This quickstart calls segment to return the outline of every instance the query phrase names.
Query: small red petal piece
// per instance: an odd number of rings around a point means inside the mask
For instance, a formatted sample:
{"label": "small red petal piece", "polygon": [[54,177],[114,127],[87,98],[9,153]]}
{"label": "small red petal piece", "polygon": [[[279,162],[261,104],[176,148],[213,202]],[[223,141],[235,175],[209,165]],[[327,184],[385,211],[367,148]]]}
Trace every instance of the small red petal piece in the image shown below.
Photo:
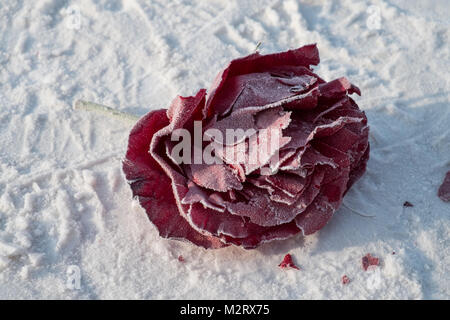
{"label": "small red petal piece", "polygon": [[446,202],[449,202],[450,200],[450,172],[449,170],[446,174],[446,175],[443,182],[438,191],[438,195],[440,199]]}
{"label": "small red petal piece", "polygon": [[369,253],[362,258],[362,266],[365,271],[367,271],[370,266],[378,266],[379,264],[379,258],[374,257]]}
{"label": "small red petal piece", "polygon": [[351,281],[350,280],[347,275],[344,275],[342,278],[342,284],[346,285],[347,284]]}
{"label": "small red petal piece", "polygon": [[283,260],[278,266],[283,269],[287,268],[291,268],[299,270],[301,269],[295,265],[292,259],[292,258],[291,254],[286,254]]}
{"label": "small red petal piece", "polygon": [[414,205],[408,201],[405,201],[403,205],[405,207],[413,207]]}

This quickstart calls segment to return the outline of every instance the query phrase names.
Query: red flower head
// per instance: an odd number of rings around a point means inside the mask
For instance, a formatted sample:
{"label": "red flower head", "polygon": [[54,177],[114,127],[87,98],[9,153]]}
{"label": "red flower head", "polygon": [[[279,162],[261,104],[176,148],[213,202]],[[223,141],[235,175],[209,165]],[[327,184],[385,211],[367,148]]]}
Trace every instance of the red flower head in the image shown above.
{"label": "red flower head", "polygon": [[[232,244],[252,249],[264,242],[287,238],[302,231],[305,236],[314,233],[325,225],[339,206],[345,193],[364,172],[369,155],[367,117],[348,95],[361,92],[344,77],[327,82],[312,72],[310,66],[320,63],[316,45],[308,45],[298,49],[267,55],[254,54],[232,61],[217,77],[207,95],[203,88],[194,97],[177,97],[169,108],[150,112],[139,120],[131,132],[123,169],[133,193],[163,237],[186,240],[206,248],[218,248]],[[180,148],[180,138],[188,148]]]}

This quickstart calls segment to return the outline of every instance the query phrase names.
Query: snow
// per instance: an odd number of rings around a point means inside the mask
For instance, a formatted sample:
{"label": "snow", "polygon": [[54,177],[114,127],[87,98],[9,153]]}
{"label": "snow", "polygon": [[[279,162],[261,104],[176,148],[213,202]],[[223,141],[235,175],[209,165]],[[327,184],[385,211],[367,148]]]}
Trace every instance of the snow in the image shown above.
{"label": "snow", "polygon": [[[0,1],[0,254],[0,298],[105,299],[109,298],[168,299],[220,298],[269,299],[450,299],[450,205],[437,198],[437,190],[450,166],[450,119],[448,71],[450,67],[448,0],[437,0],[428,2],[395,0],[327,1],[264,0],[238,1],[91,0],[69,1],[47,0],[43,1]],[[343,205],[325,228],[311,236],[266,244],[259,249],[248,251],[235,247],[207,251],[188,244],[160,238],[137,203],[131,200],[131,192],[122,175],[120,162],[125,153],[130,124],[106,116],[72,109],[73,100],[82,98],[114,107],[121,111],[141,116],[152,109],[166,108],[177,94],[192,95],[201,87],[209,87],[217,72],[232,59],[252,52],[260,40],[262,53],[281,51],[313,42],[317,42],[322,62],[315,70],[326,80],[346,76],[361,89],[363,95],[355,100],[367,114],[370,126],[371,156],[366,173],[343,199],[346,205],[374,218],[361,217]],[[286,253],[291,253],[302,270],[281,270],[278,265]],[[363,272],[360,259],[368,253],[380,259],[380,267]],[[346,274],[352,281],[344,286],[340,280]],[[411,202],[414,207],[402,207],[405,201]]]}

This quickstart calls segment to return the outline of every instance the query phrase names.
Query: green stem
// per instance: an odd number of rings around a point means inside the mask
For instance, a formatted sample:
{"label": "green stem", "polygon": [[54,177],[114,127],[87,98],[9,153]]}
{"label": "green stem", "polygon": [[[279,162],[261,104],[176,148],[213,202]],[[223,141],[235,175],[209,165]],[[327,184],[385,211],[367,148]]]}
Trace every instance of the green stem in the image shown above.
{"label": "green stem", "polygon": [[84,110],[89,111],[93,111],[98,113],[105,114],[111,116],[116,117],[130,123],[136,123],[139,118],[139,117],[131,114],[119,111],[107,106],[83,100],[77,100],[74,104],[74,109]]}
{"label": "green stem", "polygon": [[256,53],[262,44],[262,43],[263,42],[259,41],[256,46],[254,50],[254,53]]}

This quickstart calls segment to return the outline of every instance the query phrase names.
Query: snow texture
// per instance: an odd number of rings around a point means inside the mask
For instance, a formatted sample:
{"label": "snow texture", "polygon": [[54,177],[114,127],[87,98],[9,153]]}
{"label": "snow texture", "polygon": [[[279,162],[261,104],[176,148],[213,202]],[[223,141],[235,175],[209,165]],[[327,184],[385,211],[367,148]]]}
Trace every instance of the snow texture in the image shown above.
{"label": "snow texture", "polygon": [[[450,167],[450,115],[448,71],[450,67],[448,1],[354,0],[330,1],[295,0],[205,1],[126,0],[29,1],[1,1],[0,6],[0,266],[0,298],[104,299],[108,298],[169,299],[193,298],[332,299],[415,299],[450,299],[450,204],[437,197],[438,189]],[[324,228],[312,236],[272,242],[250,251],[231,246],[223,249],[207,251],[192,245],[160,238],[141,207],[135,202],[121,172],[121,166],[131,125],[106,116],[72,110],[74,99],[92,100],[132,114],[143,115],[152,109],[166,108],[177,94],[188,96],[209,85],[217,72],[232,59],[252,53],[260,40],[262,53],[278,52],[310,43],[317,43],[322,61],[315,71],[326,80],[345,76],[362,90],[362,96],[354,99],[367,115],[370,126],[371,157],[365,174],[344,197],[344,204]],[[277,266],[287,253],[291,253],[303,270],[282,270]],[[380,259],[380,264],[374,271],[361,269],[361,258],[368,252]],[[344,273],[352,281],[346,285],[341,284]],[[366,218],[356,214],[350,208],[375,218]],[[403,207],[407,200],[413,207]]]}

